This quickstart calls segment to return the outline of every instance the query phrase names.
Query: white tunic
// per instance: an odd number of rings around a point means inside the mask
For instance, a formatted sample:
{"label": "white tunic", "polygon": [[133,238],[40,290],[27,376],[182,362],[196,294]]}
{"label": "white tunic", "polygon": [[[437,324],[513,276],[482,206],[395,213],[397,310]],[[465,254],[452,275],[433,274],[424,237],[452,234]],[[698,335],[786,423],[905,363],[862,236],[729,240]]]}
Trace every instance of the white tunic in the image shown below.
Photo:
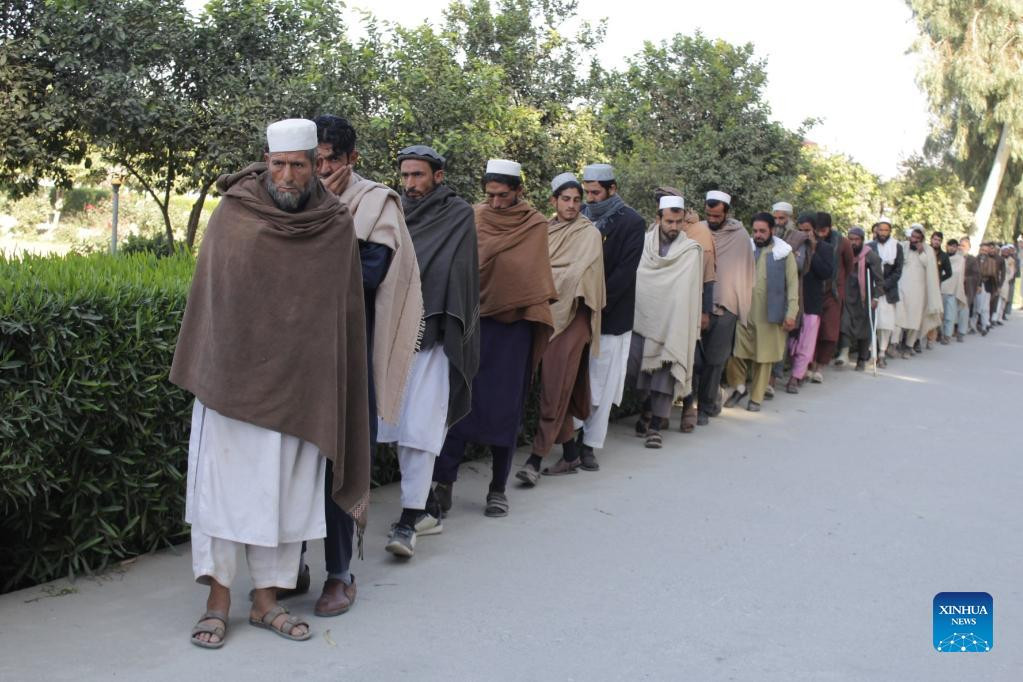
{"label": "white tunic", "polygon": [[205,535],[251,545],[275,547],[280,544],[325,537],[324,492],[326,460],[315,446],[298,438],[226,417],[196,401],[193,407],[188,466],[185,521]]}
{"label": "white tunic", "polygon": [[378,442],[396,442],[402,446],[435,454],[439,453],[443,445],[447,430],[446,426],[450,391],[449,363],[440,343],[428,349],[415,353],[402,404],[397,425],[378,419]]}

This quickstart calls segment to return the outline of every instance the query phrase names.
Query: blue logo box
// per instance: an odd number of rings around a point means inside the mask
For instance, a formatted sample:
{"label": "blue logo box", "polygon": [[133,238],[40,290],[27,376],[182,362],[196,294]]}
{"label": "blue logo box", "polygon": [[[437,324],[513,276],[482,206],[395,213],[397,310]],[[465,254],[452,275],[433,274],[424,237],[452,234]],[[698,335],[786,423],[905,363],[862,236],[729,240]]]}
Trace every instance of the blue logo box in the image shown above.
{"label": "blue logo box", "polygon": [[940,652],[988,652],[993,646],[993,601],[991,595],[985,592],[942,592],[935,596],[933,602],[933,641],[935,649]]}

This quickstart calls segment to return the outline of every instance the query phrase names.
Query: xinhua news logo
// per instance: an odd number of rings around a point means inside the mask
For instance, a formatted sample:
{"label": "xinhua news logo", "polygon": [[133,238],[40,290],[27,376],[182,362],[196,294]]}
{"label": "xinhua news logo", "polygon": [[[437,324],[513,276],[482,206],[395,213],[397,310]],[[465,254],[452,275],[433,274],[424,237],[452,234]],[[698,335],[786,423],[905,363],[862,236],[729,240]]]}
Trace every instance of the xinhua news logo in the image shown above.
{"label": "xinhua news logo", "polygon": [[933,602],[933,640],[935,649],[940,652],[988,652],[993,646],[993,601],[991,595],[985,592],[942,592],[935,596]]}

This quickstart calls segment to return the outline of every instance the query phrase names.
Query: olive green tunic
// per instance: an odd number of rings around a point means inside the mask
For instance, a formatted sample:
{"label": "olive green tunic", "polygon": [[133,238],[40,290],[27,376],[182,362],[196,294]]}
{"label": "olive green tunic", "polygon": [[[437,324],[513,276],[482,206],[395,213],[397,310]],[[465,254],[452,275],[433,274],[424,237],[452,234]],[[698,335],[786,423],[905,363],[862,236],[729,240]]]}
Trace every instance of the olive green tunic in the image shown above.
{"label": "olive green tunic", "polygon": [[[767,321],[767,259],[774,257],[773,252],[778,240],[776,239],[770,246],[761,249],[755,264],[754,286],[750,313],[747,325],[737,325],[734,357],[748,359],[758,363],[774,363],[783,360],[788,333],[781,326]],[[798,312],[798,289],[799,283],[798,270],[794,254],[790,252],[785,259],[786,300],[787,300],[785,319],[795,319]]]}

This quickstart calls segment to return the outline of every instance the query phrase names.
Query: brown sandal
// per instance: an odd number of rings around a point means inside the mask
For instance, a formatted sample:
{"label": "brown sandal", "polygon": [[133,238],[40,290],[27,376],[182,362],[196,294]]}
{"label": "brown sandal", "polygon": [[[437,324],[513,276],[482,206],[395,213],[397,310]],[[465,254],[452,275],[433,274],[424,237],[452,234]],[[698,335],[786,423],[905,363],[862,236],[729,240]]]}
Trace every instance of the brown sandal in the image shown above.
{"label": "brown sandal", "polygon": [[581,463],[579,459],[574,460],[570,462],[561,457],[554,465],[543,469],[542,474],[546,476],[557,476],[569,474],[576,474]]}
{"label": "brown sandal", "polygon": [[697,424],[698,412],[694,405],[683,411],[681,420],[680,431],[683,433],[691,433]]}
{"label": "brown sandal", "polygon": [[[226,636],[228,617],[226,613],[219,612],[210,610],[203,614],[192,629],[190,637],[191,643],[201,648],[214,649],[219,649],[224,645]],[[218,637],[219,641],[215,642],[203,641],[195,637],[200,634],[210,634]],[[210,625],[201,623],[206,620],[218,620],[224,625]]]}
{"label": "brown sandal", "polygon": [[[284,638],[295,641],[304,641],[309,639],[312,635],[309,624],[298,617],[290,616],[279,626],[274,626],[273,622],[278,616],[290,613],[287,608],[279,604],[263,614],[262,618],[256,619],[250,615],[249,620],[250,624],[257,627],[270,630]],[[291,635],[292,631],[299,626],[305,626],[306,632],[302,635]]]}

